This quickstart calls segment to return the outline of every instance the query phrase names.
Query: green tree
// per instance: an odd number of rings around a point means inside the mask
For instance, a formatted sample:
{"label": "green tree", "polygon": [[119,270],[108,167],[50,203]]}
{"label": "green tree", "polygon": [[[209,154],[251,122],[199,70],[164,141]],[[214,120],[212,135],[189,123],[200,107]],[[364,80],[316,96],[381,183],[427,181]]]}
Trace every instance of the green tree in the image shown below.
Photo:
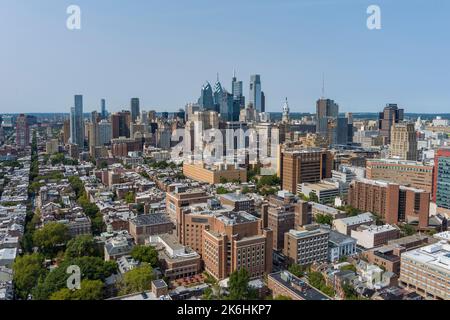
{"label": "green tree", "polygon": [[230,191],[224,187],[222,186],[221,186],[216,189],[216,193],[220,195],[221,194],[226,194],[230,193]]}
{"label": "green tree", "polygon": [[229,182],[228,181],[225,177],[220,177],[219,181],[220,181],[221,184],[225,184]]}
{"label": "green tree", "polygon": [[305,268],[300,265],[296,264],[291,264],[288,269],[288,271],[297,277],[303,277],[306,270],[305,269]]}
{"label": "green tree", "polygon": [[32,290],[34,300],[47,300],[56,292],[67,287],[67,280],[70,275],[66,272],[68,267],[74,265],[80,267],[82,280],[99,280],[102,282],[111,275],[117,271],[117,266],[116,262],[112,261],[105,262],[102,258],[85,256],[73,259],[64,260],[58,267],[48,274],[45,278],[41,278],[37,286]]}
{"label": "green tree", "polygon": [[125,195],[124,199],[127,204],[135,203],[135,193],[130,191],[131,192],[129,192]]}
{"label": "green tree", "polygon": [[316,222],[320,224],[329,225],[331,226],[333,221],[333,217],[331,215],[325,214],[317,214],[315,217],[315,222]]}
{"label": "green tree", "polygon": [[310,285],[316,288],[330,297],[333,297],[335,294],[334,289],[326,285],[325,279],[321,272],[310,272],[308,275],[308,280]]}
{"label": "green tree", "polygon": [[359,299],[359,296],[354,287],[349,283],[347,281],[343,281],[343,283],[341,284],[345,297],[345,299],[350,300],[354,300]]}
{"label": "green tree", "polygon": [[83,235],[75,238],[69,241],[66,247],[65,254],[65,259],[71,259],[86,256],[98,256],[99,254],[97,247],[94,240],[92,236],[87,235]]}
{"label": "green tree", "polygon": [[77,290],[70,290],[66,288],[61,289],[50,296],[50,300],[85,300],[83,301],[92,300],[101,300],[104,295],[104,284],[99,280],[82,280],[80,284],[81,289]]}
{"label": "green tree", "polygon": [[131,253],[132,258],[136,260],[141,262],[150,264],[152,267],[156,267],[158,264],[158,252],[151,246],[136,245],[132,250]]}
{"label": "green tree", "polygon": [[245,268],[241,268],[240,270],[232,272],[229,279],[229,294],[228,299],[233,300],[247,300],[255,298],[255,291],[249,288],[249,284],[250,276],[248,272]]}
{"label": "green tree", "polygon": [[342,266],[340,269],[340,270],[345,271],[349,270],[355,272],[356,274],[357,270],[356,268],[353,264],[349,264],[349,265]]}
{"label": "green tree", "polygon": [[144,263],[139,266],[126,273],[125,274],[123,279],[120,285],[120,294],[123,295],[150,290],[151,286],[151,283],[154,278],[153,274],[153,270],[150,264]]}
{"label": "green tree", "polygon": [[319,199],[318,197],[314,192],[310,192],[309,195],[310,202],[311,201],[317,203],[319,203]]}
{"label": "green tree", "polygon": [[416,229],[411,225],[407,224],[403,224],[401,227],[402,234],[405,236],[410,236],[415,234],[416,233]]}
{"label": "green tree", "polygon": [[34,245],[38,247],[41,252],[51,257],[55,255],[61,247],[65,245],[70,238],[68,228],[66,225],[56,222],[50,222],[40,229],[34,232],[33,239]]}
{"label": "green tree", "polygon": [[17,257],[13,265],[13,269],[14,273],[13,280],[17,296],[22,299],[26,299],[38,282],[39,278],[45,275],[46,271],[44,267],[43,268],[44,257],[38,253],[34,253],[21,256]]}

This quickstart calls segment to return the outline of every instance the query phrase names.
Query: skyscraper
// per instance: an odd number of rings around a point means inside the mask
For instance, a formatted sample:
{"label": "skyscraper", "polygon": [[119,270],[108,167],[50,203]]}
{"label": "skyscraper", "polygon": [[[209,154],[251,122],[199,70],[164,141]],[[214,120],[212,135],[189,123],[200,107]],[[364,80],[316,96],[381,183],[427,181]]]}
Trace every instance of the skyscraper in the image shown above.
{"label": "skyscraper", "polygon": [[232,91],[233,99],[235,104],[238,104],[239,108],[239,110],[245,108],[245,98],[243,94],[243,83],[242,81],[238,81],[235,75],[235,73],[232,79]]}
{"label": "skyscraper", "polygon": [[[330,99],[320,98],[316,104],[316,115],[317,119],[316,126],[316,133],[327,140],[329,144],[338,144],[338,136],[343,138],[343,129],[339,127],[343,125],[343,120],[338,120],[339,111],[339,107],[334,101]],[[347,127],[345,127],[345,136],[347,136]]]}
{"label": "skyscraper", "polygon": [[379,125],[380,135],[386,139],[385,144],[389,144],[391,137],[391,129],[392,125],[399,122],[404,120],[404,110],[398,108],[397,104],[388,104],[384,109],[379,115]]}
{"label": "skyscraper", "polygon": [[16,143],[19,148],[22,149],[26,148],[29,145],[30,141],[30,133],[29,126],[27,121],[27,117],[23,114],[20,114],[16,122]]}
{"label": "skyscraper", "polygon": [[433,201],[437,204],[438,210],[443,209],[448,213],[450,211],[450,148],[438,150],[435,156],[434,178],[433,195]]}
{"label": "skyscraper", "polygon": [[418,157],[417,142],[417,138],[415,129],[415,125],[412,123],[400,123],[396,124],[394,123],[391,128],[391,140],[389,148],[390,157],[402,160],[406,160],[417,161]]}
{"label": "skyscraper", "polygon": [[140,103],[139,98],[132,98],[131,101],[131,122],[134,123],[135,123],[140,114]]}
{"label": "skyscraper", "polygon": [[101,99],[101,117],[102,119],[106,119],[107,118],[106,101],[105,99]]}
{"label": "skyscraper", "polygon": [[203,110],[210,110],[215,111],[214,103],[213,94],[212,88],[209,82],[206,82],[203,86],[201,90],[201,95],[199,99],[198,103]]}
{"label": "skyscraper", "polygon": [[261,93],[261,113],[264,113],[266,110],[266,99],[265,94],[262,90]]}
{"label": "skyscraper", "polygon": [[131,115],[129,111],[121,111],[123,112],[118,112],[111,115],[112,135],[113,139],[121,137],[125,137],[129,138],[130,136],[130,127]]}
{"label": "skyscraper", "polygon": [[282,117],[282,122],[285,123],[289,123],[290,119],[290,111],[289,107],[288,100],[286,97],[286,99],[282,109],[283,110]]}
{"label": "skyscraper", "polygon": [[263,112],[262,107],[262,101],[261,82],[260,75],[252,75],[250,79],[249,104],[250,102],[259,114],[260,113]]}
{"label": "skyscraper", "polygon": [[81,150],[84,146],[84,134],[83,111],[83,95],[75,95],[74,99],[76,104],[71,108],[70,121],[70,143],[77,145]]}
{"label": "skyscraper", "polygon": [[233,95],[227,92],[222,86],[218,79],[215,85],[213,95],[215,108],[220,114],[220,116],[223,121],[234,121],[233,119],[238,118],[239,113],[234,108],[235,105]]}

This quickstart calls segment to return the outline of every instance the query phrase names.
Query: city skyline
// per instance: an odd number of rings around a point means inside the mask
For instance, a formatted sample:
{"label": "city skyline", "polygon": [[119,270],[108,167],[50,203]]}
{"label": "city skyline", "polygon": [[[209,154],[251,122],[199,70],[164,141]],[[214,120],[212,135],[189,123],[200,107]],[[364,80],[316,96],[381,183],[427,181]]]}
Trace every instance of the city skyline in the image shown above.
{"label": "city skyline", "polygon": [[[235,3],[236,10],[230,10],[228,4],[209,6],[206,1],[160,3],[156,1],[136,1],[132,4],[121,5],[117,3],[100,1],[92,3],[83,0],[77,1],[82,11],[82,30],[69,31],[65,26],[66,10],[70,2],[49,0],[31,4],[18,1],[4,1],[0,6],[1,35],[5,42],[5,49],[0,55],[3,72],[0,81],[5,93],[0,98],[0,112],[57,112],[70,109],[74,93],[84,94],[86,112],[100,109],[100,99],[106,98],[108,112],[129,108],[130,97],[140,97],[141,109],[173,112],[198,98],[202,85],[219,73],[222,84],[231,91],[233,69],[243,84],[243,92],[248,102],[250,75],[260,74],[268,112],[281,112],[285,96],[289,97],[292,112],[314,112],[316,100],[321,96],[323,72],[325,75],[325,96],[336,101],[344,112],[375,112],[388,103],[396,103],[409,112],[431,111],[444,113],[450,105],[450,98],[446,95],[449,45],[440,39],[439,32],[449,28],[444,14],[450,10],[450,4],[438,0],[432,7],[423,1],[397,2],[378,1],[382,14],[382,30],[368,30],[366,25],[368,1],[287,1],[280,4],[272,1]],[[133,21],[120,19],[122,15],[134,16]],[[185,20],[183,29],[176,26],[179,19]],[[247,22],[250,13],[255,17]]]}

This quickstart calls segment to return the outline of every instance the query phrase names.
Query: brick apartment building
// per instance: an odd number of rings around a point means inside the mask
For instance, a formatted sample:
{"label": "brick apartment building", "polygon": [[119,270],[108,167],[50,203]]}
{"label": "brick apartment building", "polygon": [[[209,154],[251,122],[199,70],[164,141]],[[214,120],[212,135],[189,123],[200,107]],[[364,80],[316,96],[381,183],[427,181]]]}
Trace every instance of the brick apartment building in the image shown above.
{"label": "brick apartment building", "polygon": [[366,178],[373,180],[381,180],[391,182],[424,190],[431,194],[433,189],[433,165],[428,165],[421,162],[400,160],[384,159],[367,160],[366,167]]}
{"label": "brick apartment building", "polygon": [[262,227],[262,220],[245,212],[235,212],[229,207],[219,207],[213,200],[208,203],[196,204],[184,209],[177,224],[180,226],[179,237],[181,244],[191,247],[202,256],[205,270],[218,280],[223,279],[227,277],[234,271],[244,268],[248,270],[252,278],[260,277],[271,272],[272,264],[272,230]]}
{"label": "brick apartment building", "polygon": [[348,199],[350,205],[360,210],[374,213],[382,217],[389,224],[397,224],[400,222],[414,222],[418,223],[419,228],[428,228],[430,201],[430,193],[420,189],[401,186],[397,184],[374,180],[364,179],[360,180],[354,181],[350,184]]}
{"label": "brick apartment building", "polygon": [[331,178],[332,174],[331,172],[333,163],[333,158],[331,153],[327,150],[316,148],[309,148],[307,149],[287,149],[282,151],[280,155],[280,176],[282,183],[282,189],[296,194],[300,191],[298,186],[304,183],[314,183],[326,178]]}

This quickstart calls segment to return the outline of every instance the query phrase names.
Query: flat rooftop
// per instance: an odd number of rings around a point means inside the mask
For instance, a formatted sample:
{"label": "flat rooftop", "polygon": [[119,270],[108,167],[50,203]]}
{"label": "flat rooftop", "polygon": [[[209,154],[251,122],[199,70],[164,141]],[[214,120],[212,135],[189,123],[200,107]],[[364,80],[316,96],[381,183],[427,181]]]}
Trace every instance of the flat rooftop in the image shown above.
{"label": "flat rooftop", "polygon": [[163,213],[157,213],[153,214],[150,214],[140,215],[133,219],[132,220],[137,226],[148,225],[154,225],[170,223],[170,221],[167,215]]}
{"label": "flat rooftop", "polygon": [[441,241],[441,242],[430,245],[413,250],[403,253],[401,257],[404,258],[410,259],[418,263],[425,264],[429,267],[432,267],[443,270],[448,273],[450,272],[450,245],[445,241]]}
{"label": "flat rooftop", "polygon": [[350,226],[358,224],[367,223],[373,222],[374,220],[373,214],[369,212],[361,214],[360,214],[356,216],[343,218],[341,219],[337,219],[345,224]]}
{"label": "flat rooftop", "polygon": [[330,300],[330,298],[318,290],[308,284],[304,281],[300,279],[285,271],[274,273],[268,275],[277,282],[296,294],[305,300]]}

